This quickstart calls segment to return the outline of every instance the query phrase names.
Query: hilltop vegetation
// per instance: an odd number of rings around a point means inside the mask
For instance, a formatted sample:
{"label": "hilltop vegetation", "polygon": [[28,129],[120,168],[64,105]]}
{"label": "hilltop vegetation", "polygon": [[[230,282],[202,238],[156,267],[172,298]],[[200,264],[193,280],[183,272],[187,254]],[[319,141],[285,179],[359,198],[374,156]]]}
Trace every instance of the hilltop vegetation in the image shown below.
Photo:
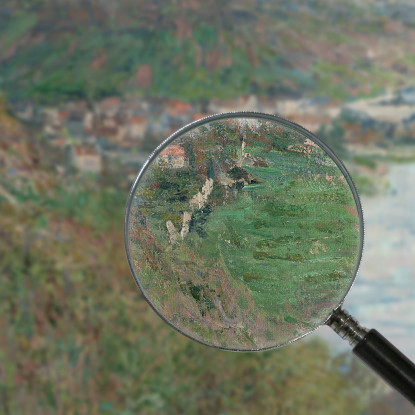
{"label": "hilltop vegetation", "polygon": [[[328,95],[337,99],[345,99],[352,96],[374,94],[383,89],[385,82],[394,87],[405,85],[415,73],[415,30],[370,6],[350,1],[340,3],[327,0],[292,1],[289,7],[284,3],[247,0],[236,2],[185,0],[177,2],[123,0],[115,3],[105,0],[91,2],[63,0],[58,3],[50,0],[24,1],[5,0],[0,11],[0,88],[5,90],[11,99],[29,98],[45,101],[86,98],[90,100],[133,92],[140,94],[194,100],[231,97],[251,93],[262,95]],[[398,41],[406,56],[401,56],[394,47]]]}

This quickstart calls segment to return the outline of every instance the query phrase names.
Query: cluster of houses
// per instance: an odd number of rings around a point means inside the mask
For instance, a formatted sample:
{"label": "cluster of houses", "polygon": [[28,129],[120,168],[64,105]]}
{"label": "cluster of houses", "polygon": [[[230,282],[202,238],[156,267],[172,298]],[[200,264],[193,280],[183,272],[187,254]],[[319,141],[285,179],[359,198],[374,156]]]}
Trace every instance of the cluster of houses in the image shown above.
{"label": "cluster of houses", "polygon": [[376,98],[356,100],[345,105],[343,109],[343,113],[348,121],[344,123],[346,127],[345,138],[349,141],[364,144],[371,142],[384,142],[389,139],[404,139],[407,141],[415,141],[415,87],[408,87],[397,91],[388,91],[384,94]]}
{"label": "cluster of houses", "polygon": [[[175,131],[186,124],[211,114],[238,111],[251,111],[278,114],[301,125],[312,132],[318,132],[321,127],[328,126],[343,114],[352,115],[353,121],[343,121],[346,139],[354,143],[364,129],[389,128],[411,135],[415,140],[415,88],[407,88],[400,91],[386,94],[375,99],[353,101],[342,106],[328,99],[278,99],[274,97],[243,96],[232,99],[212,99],[209,103],[194,104],[177,100],[136,97],[109,97],[93,104],[83,101],[69,102],[57,107],[36,107],[29,102],[12,103],[12,108],[16,116],[26,122],[34,122],[39,125],[44,135],[55,147],[64,149],[69,152],[72,163],[80,172],[100,173],[104,167],[103,158],[137,166],[143,163],[147,156],[156,145]],[[182,163],[182,154],[163,154],[174,164]]]}

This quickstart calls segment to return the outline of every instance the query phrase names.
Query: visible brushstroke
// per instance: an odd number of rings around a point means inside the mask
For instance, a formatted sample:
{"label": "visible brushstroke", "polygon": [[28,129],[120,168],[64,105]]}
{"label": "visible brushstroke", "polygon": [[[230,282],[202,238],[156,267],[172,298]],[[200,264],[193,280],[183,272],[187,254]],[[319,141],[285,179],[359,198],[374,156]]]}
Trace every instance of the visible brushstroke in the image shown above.
{"label": "visible brushstroke", "polygon": [[343,297],[348,288],[355,269],[360,247],[359,217],[353,194],[342,172],[326,152],[308,137],[277,123],[265,120],[254,121],[242,118],[208,123],[179,137],[162,151],[149,166],[137,188],[130,215],[131,250],[136,262],[136,273],[146,294],[160,313],[182,331],[197,339],[213,345],[238,349],[262,348],[278,345],[307,332],[321,322]]}

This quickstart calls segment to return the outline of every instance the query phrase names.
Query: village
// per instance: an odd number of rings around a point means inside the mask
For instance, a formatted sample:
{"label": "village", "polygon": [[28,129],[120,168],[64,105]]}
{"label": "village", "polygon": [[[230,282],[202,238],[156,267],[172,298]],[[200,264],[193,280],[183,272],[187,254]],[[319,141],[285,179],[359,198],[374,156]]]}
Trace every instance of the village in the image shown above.
{"label": "village", "polygon": [[119,168],[127,175],[129,181],[133,180],[137,171],[157,145],[178,129],[189,123],[212,114],[237,111],[252,111],[279,115],[301,125],[308,130],[318,135],[323,127],[326,133],[335,120],[341,127],[343,136],[337,138],[352,146],[383,145],[386,141],[396,139],[415,140],[415,87],[394,91],[389,91],[376,98],[356,100],[343,104],[327,99],[310,98],[282,99],[250,95],[226,100],[216,99],[200,104],[168,99],[135,97],[109,97],[93,104],[83,101],[70,102],[58,107],[36,106],[29,102],[12,102],[12,110],[15,116],[27,124],[37,125],[42,135],[56,150],[64,154],[66,162],[60,169],[70,166],[83,174],[99,175],[112,166]]}

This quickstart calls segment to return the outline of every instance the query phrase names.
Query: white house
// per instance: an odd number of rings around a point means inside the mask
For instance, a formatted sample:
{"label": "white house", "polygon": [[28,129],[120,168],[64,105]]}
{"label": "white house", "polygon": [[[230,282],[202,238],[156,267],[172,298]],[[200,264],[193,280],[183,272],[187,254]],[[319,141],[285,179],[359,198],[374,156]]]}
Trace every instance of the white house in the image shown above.
{"label": "white house", "polygon": [[79,145],[72,147],[72,156],[73,162],[75,166],[80,172],[85,173],[100,173],[102,168],[102,163],[101,156],[99,152],[95,146],[91,145]]}
{"label": "white house", "polygon": [[83,122],[85,131],[87,131],[89,132],[93,130],[94,124],[94,115],[92,111],[89,111],[85,114]]}
{"label": "white house", "polygon": [[136,116],[132,117],[128,120],[127,134],[131,137],[134,138],[143,138],[146,132],[147,128],[147,120],[145,117]]}

